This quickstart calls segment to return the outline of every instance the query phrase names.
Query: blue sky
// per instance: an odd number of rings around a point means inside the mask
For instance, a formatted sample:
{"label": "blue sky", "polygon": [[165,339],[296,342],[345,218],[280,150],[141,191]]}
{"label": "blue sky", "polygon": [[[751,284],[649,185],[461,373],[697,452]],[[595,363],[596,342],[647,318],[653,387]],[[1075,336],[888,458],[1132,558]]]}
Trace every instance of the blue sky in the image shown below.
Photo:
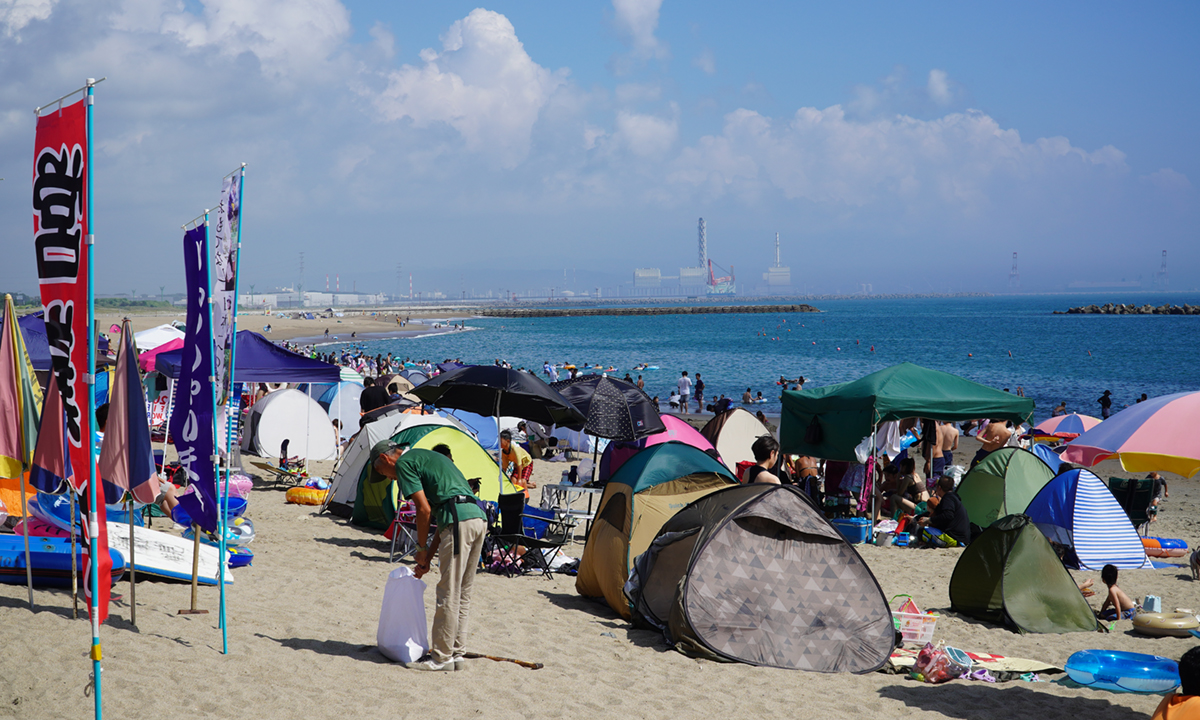
{"label": "blue sky", "polygon": [[710,257],[752,282],[770,262],[775,231],[798,284],[814,292],[850,291],[870,282],[876,291],[1004,290],[1012,251],[1020,252],[1026,290],[1055,290],[1075,280],[1149,279],[1168,250],[1173,289],[1200,284],[1198,227],[1200,12],[1194,3],[733,3],[632,0],[560,3],[357,2],[339,0],[6,0],[0,11],[0,240],[5,250],[0,287],[35,289],[28,187],[34,108],[91,76],[110,77],[98,90],[95,167],[99,289],[107,293],[182,287],[181,224],[215,202],[221,175],[246,161],[244,282],[260,289],[296,283],[303,250],[306,288],[324,287],[324,274],[340,275],[342,288],[392,291],[398,263],[426,293],[562,287],[579,290],[628,282],[634,266],[658,266],[667,274],[694,262],[696,218],[708,221]]}

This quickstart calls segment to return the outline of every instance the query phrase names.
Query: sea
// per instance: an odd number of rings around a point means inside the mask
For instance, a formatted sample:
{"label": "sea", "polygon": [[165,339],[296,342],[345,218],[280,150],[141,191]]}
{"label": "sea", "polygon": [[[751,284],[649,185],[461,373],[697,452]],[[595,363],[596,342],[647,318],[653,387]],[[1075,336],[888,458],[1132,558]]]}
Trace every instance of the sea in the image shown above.
{"label": "sea", "polygon": [[[779,377],[805,377],[807,388],[849,381],[902,362],[911,362],[1035,399],[1035,420],[1048,417],[1052,408],[1065,400],[1068,411],[1098,416],[1101,393],[1112,390],[1114,412],[1135,402],[1143,392],[1150,397],[1200,389],[1200,316],[1162,315],[1054,315],[1071,307],[1111,302],[1158,305],[1200,304],[1200,293],[1142,293],[1111,296],[1069,295],[1014,295],[963,297],[827,299],[809,301],[820,313],[567,317],[521,319],[477,318],[466,321],[475,330],[415,338],[367,340],[354,345],[370,355],[378,353],[436,362],[455,357],[471,364],[489,364],[499,360],[542,373],[543,363],[602,365],[612,377],[643,376],[647,392],[664,403],[683,370],[703,376],[707,403],[723,393],[739,403],[746,388],[766,401],[745,407],[774,416],[781,411]],[[657,366],[656,370],[632,370],[639,363]]]}

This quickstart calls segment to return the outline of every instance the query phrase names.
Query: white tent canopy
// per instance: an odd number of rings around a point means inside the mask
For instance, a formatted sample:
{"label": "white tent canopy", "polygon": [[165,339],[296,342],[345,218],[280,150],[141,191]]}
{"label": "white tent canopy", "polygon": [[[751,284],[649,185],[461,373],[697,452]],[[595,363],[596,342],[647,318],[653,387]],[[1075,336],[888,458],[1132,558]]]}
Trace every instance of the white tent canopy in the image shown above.
{"label": "white tent canopy", "polygon": [[183,331],[171,325],[167,324],[134,333],[134,339],[139,352],[147,352],[176,339],[182,340],[185,335]]}
{"label": "white tent canopy", "polygon": [[737,463],[745,461],[755,462],[751,447],[759,437],[770,434],[768,429],[750,412],[741,408],[730,410],[717,431],[715,439],[708,436],[728,468],[737,468]]}
{"label": "white tent canopy", "polygon": [[304,393],[294,389],[286,389],[269,393],[252,406],[243,435],[242,449],[266,457],[279,457],[284,439],[290,440],[287,455],[301,457],[310,460],[327,460],[336,458],[338,445],[336,434],[329,417],[319,404]]}

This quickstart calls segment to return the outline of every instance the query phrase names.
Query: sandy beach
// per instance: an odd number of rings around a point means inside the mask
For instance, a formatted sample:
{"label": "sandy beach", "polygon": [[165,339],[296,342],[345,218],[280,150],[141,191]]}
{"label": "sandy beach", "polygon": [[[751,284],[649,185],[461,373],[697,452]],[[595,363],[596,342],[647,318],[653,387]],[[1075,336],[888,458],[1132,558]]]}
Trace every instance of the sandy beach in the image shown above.
{"label": "sandy beach", "polygon": [[[385,659],[375,648],[377,620],[389,566],[387,540],[309,507],[285,504],[283,491],[258,478],[247,514],[257,526],[254,566],[238,570],[228,591],[230,655],[222,655],[215,588],[200,589],[200,604],[210,615],[182,616],[176,612],[189,604],[189,585],[154,581],[138,581],[138,628],[131,627],[126,599],[113,603],[111,620],[102,630],[106,716],[295,718],[378,717],[612,718],[783,717],[861,718],[922,716],[947,718],[1084,717],[1101,719],[1148,716],[1160,698],[1069,688],[1055,682],[991,684],[961,681],[931,687],[894,674],[821,675],[694,660],[668,648],[659,634],[633,628],[607,608],[576,595],[573,576],[509,578],[485,573],[476,582],[470,648],[477,652],[543,663],[541,671],[482,659],[468,661],[466,673],[429,674],[410,671]],[[36,612],[28,611],[23,586],[0,585],[0,622],[8,630],[0,660],[0,717],[76,718],[90,715],[87,620],[71,620],[71,598],[66,591],[36,590]],[[1107,648],[1179,657],[1194,640],[1137,636],[1125,620],[1111,634],[1021,635],[949,613],[947,586],[960,551],[859,547],[887,595],[910,593],[921,607],[942,611],[935,638],[964,649],[1034,659],[1061,666],[1076,649]],[[1123,571],[1120,584],[1132,596],[1161,595],[1165,608],[1200,608],[1200,587],[1184,566],[1161,570]],[[1154,533],[1195,540],[1198,484],[1172,478],[1171,495]],[[565,464],[535,461],[538,483],[555,482]],[[430,622],[436,569],[427,577],[426,606]],[[970,458],[975,440],[963,439],[959,457]],[[1101,475],[1122,474],[1111,462],[1099,468]],[[314,463],[313,471],[328,475],[332,463]],[[128,597],[129,582],[121,582],[113,592]],[[567,552],[578,558],[583,545],[576,543]],[[1099,608],[1103,591],[1090,602]]]}
{"label": "sandy beach", "polygon": [[[370,310],[346,310],[343,317],[324,318],[312,308],[306,308],[315,315],[313,320],[292,317],[298,312],[290,309],[282,313],[287,316],[281,319],[277,313],[265,314],[260,311],[240,311],[238,318],[238,330],[251,330],[262,334],[274,341],[325,342],[323,336],[326,329],[342,341],[349,341],[351,333],[356,333],[358,340],[421,335],[439,331],[433,324],[463,317],[463,312],[444,309],[413,309],[375,313]],[[124,318],[130,318],[134,333],[176,321],[185,322],[185,313],[181,310],[177,312],[163,311],[131,312],[101,312],[96,316],[101,332],[107,333],[113,324],[120,325]],[[400,328],[395,321],[398,314],[403,318],[411,318],[411,322]],[[264,333],[267,324],[271,327],[270,333]]]}

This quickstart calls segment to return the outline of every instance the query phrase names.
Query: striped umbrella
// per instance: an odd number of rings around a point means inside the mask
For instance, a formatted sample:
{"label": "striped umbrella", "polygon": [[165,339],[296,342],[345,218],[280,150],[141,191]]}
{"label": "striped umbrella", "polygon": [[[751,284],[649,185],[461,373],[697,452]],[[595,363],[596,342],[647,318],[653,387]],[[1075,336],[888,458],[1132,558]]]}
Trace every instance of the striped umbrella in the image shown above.
{"label": "striped umbrella", "polygon": [[1200,471],[1200,392],[1188,392],[1152,398],[1124,409],[1069,443],[1061,456],[1067,461],[1090,467],[1106,459],[1118,456],[1124,469],[1131,472],[1166,471],[1190,478]]}
{"label": "striped umbrella", "polygon": [[1072,439],[1086,432],[1102,422],[1100,418],[1075,413],[1048,418],[1034,427],[1033,434],[1037,436],[1042,436]]}

